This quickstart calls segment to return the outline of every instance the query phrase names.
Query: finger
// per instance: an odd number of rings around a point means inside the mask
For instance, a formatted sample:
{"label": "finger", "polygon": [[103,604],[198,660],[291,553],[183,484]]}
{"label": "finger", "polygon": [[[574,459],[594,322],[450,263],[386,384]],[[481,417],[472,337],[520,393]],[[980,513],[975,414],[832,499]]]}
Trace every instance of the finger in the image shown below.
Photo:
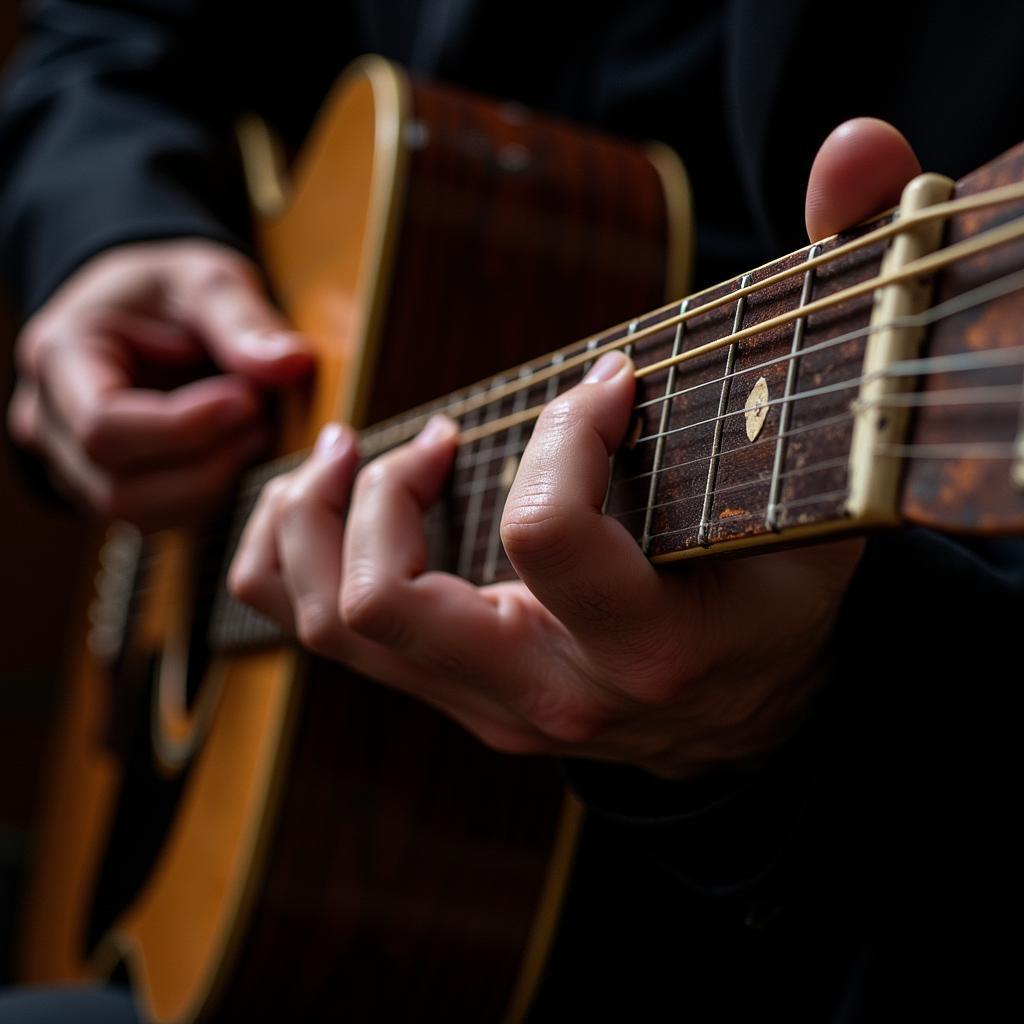
{"label": "finger", "polygon": [[838,232],[896,204],[905,185],[922,170],[916,156],[904,136],[890,124],[873,118],[858,118],[843,123],[828,136],[818,151],[809,176],[805,207],[805,218],[809,238],[813,241]]}
{"label": "finger", "polygon": [[103,311],[102,322],[95,325],[95,333],[104,333],[116,338],[145,359],[164,366],[186,366],[209,357],[206,350],[192,330],[184,325],[167,319],[133,312],[125,309],[117,308]]}
{"label": "finger", "polygon": [[620,352],[603,355],[584,382],[559,397],[544,410],[525,452],[502,514],[501,536],[507,553],[518,574],[540,601],[573,632],[601,644],[615,641],[625,623],[642,619],[648,607],[657,603],[660,594],[656,574],[630,534],[617,521],[602,514],[609,473],[609,457],[620,444],[629,423],[634,392],[633,364]]}
{"label": "finger", "polygon": [[270,437],[266,428],[258,427],[228,440],[205,458],[179,466],[125,477],[118,477],[95,465],[67,433],[52,426],[43,430],[43,441],[40,447],[66,485],[104,519],[128,521],[147,531],[193,522],[210,513],[231,489],[240,471],[265,449]]}
{"label": "finger", "polygon": [[278,387],[296,382],[311,370],[313,363],[312,353],[301,335],[289,330],[283,318],[264,295],[255,272],[235,263],[218,266],[207,272],[200,282],[185,285],[190,294],[180,296],[178,301],[184,308],[193,326],[206,342],[216,362],[223,368],[242,375],[265,386]]}
{"label": "finger", "polygon": [[265,485],[246,524],[232,560],[227,579],[228,587],[234,597],[272,619],[291,633],[296,632],[290,597],[281,575],[281,565],[277,544],[277,527],[281,501],[287,486],[285,478],[276,478]]}
{"label": "finger", "polygon": [[495,656],[499,606],[510,603],[486,599],[467,582],[439,573],[423,574],[422,513],[435,499],[450,469],[456,429],[452,422],[439,418],[412,444],[386,456],[361,475],[344,533],[341,525],[356,459],[350,438],[336,428],[321,435],[319,450],[281,491],[278,509],[277,551],[299,639],[317,653],[337,659],[370,678],[377,679],[430,704],[457,719],[489,743],[499,739],[508,749],[537,750],[538,733],[497,696],[502,689],[492,670],[488,691],[479,687],[480,667]]}
{"label": "finger", "polygon": [[290,599],[296,634],[302,643],[317,652],[343,659],[347,645],[340,617],[339,604],[345,513],[357,459],[354,434],[350,429],[332,422],[322,429],[312,456],[292,477],[281,497],[278,515],[277,547],[284,585]]}
{"label": "finger", "polygon": [[243,430],[256,427],[262,415],[262,400],[251,384],[239,377],[225,376],[207,378],[168,392],[134,388],[123,353],[106,338],[94,338],[75,344],[53,345],[41,362],[39,384],[52,421],[63,425],[92,463],[117,473],[191,460]]}
{"label": "finger", "polygon": [[457,427],[451,420],[438,416],[430,421],[416,440],[376,460],[358,476],[346,531],[342,601],[343,618],[356,631],[384,643],[402,647],[401,625],[406,619],[408,584],[425,570],[427,551],[422,522],[423,514],[436,499],[448,475],[455,450]]}
{"label": "finger", "polygon": [[[424,573],[427,552],[422,522],[423,514],[436,499],[448,475],[454,453],[456,430],[454,422],[437,416],[415,441],[377,460],[358,477],[346,526],[340,608],[343,621],[352,631],[400,654],[416,668],[413,693],[450,707],[496,707],[497,692],[481,693],[476,683],[482,666],[497,659],[507,668],[520,652],[509,651],[499,605],[465,580],[439,572]],[[496,691],[502,684],[492,670],[487,674]],[[378,678],[388,678],[372,670]]]}
{"label": "finger", "polygon": [[74,338],[100,337],[121,343],[124,356],[137,354],[148,360],[167,366],[187,366],[209,356],[191,330],[181,324],[119,308],[103,309],[101,313],[77,311],[57,320],[41,318],[41,323],[32,322],[26,327],[19,338],[16,350],[17,369],[20,376],[36,377],[42,372],[41,359],[55,342],[66,344]]}
{"label": "finger", "polygon": [[23,383],[17,386],[8,409],[7,424],[12,438],[19,444],[34,449],[38,448],[38,438],[40,430],[40,418],[38,388]]}

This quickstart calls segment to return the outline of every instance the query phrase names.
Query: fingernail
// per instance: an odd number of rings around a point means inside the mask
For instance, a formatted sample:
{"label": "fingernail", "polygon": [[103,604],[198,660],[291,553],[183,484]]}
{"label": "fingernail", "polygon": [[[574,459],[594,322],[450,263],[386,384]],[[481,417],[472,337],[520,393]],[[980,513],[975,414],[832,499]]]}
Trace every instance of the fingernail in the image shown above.
{"label": "fingernail", "polygon": [[595,383],[608,381],[615,377],[622,369],[626,362],[626,357],[619,351],[610,351],[601,356],[584,378],[584,383]]}
{"label": "fingernail", "polygon": [[342,425],[336,422],[328,422],[321,430],[315,442],[314,451],[318,454],[326,454],[337,450],[351,440],[350,436],[345,430]]}
{"label": "fingernail", "polygon": [[240,336],[239,340],[242,345],[263,358],[274,358],[299,352],[306,352],[306,347],[301,336],[295,332],[279,330],[254,329],[243,332]]}
{"label": "fingernail", "polygon": [[430,447],[446,439],[453,437],[458,429],[454,421],[443,415],[434,415],[416,438],[415,443],[424,447]]}

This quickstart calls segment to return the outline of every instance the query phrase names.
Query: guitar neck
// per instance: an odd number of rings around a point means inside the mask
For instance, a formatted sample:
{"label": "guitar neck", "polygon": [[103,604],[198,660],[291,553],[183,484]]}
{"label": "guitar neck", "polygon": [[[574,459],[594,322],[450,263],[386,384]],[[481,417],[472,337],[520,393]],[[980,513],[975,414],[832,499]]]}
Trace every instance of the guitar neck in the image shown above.
{"label": "guitar neck", "polygon": [[[480,584],[515,578],[498,537],[502,508],[539,412],[546,404],[580,381],[596,358],[612,348],[627,351],[637,367],[634,417],[625,443],[613,458],[606,507],[655,563],[755,547],[765,549],[912,520],[959,529],[1021,530],[1024,525],[1021,442],[1024,352],[1016,325],[1024,321],[1023,146],[957,183],[951,200],[941,178],[925,183],[924,194],[864,226],[799,250],[755,270],[362,431],[359,446],[367,461],[408,440],[437,412],[459,422],[460,440],[449,492],[426,522],[433,564]],[[292,464],[289,458],[253,471],[235,519],[237,533],[263,481]],[[962,490],[983,471],[989,486],[965,504]]]}

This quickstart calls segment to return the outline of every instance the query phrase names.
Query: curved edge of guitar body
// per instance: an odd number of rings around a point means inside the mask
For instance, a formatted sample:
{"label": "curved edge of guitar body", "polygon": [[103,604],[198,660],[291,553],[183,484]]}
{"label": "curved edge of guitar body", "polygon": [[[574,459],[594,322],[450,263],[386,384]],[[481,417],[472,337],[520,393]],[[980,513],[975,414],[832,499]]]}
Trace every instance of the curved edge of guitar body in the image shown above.
{"label": "curved edge of guitar body", "polygon": [[[119,961],[125,962],[144,1015],[166,1024],[207,1019],[215,1013],[247,926],[275,820],[301,696],[301,656],[287,648],[232,657],[225,673],[219,705],[192,772],[176,821],[157,866],[141,894],[103,940],[92,958],[98,974],[110,974]],[[351,68],[339,81],[296,174],[296,188],[284,212],[262,226],[265,259],[281,305],[317,345],[317,378],[310,406],[283,409],[282,444],[287,451],[310,445],[323,421],[341,417],[351,421],[379,325],[381,290],[375,276],[387,276],[406,170],[400,136],[408,116],[408,86],[400,74],[383,60],[369,59]]]}
{"label": "curved edge of guitar body", "polygon": [[[35,979],[83,980],[126,968],[144,1018],[161,1024],[310,1017],[367,1021],[518,1021],[527,1013],[554,937],[583,814],[551,762],[494,755],[444,717],[413,701],[288,648],[218,657],[219,698],[155,868],[96,949],[91,963],[34,971]],[[342,76],[297,164],[287,208],[262,225],[263,253],[275,296],[290,318],[317,346],[318,370],[314,386],[282,409],[282,448],[306,448],[327,419],[375,422],[634,314],[684,290],[685,248],[673,234],[688,231],[689,193],[680,164],[525,111],[412,82],[381,58],[364,58]],[[59,941],[72,947],[87,930],[78,918]],[[35,929],[37,944],[46,940],[44,923]]]}

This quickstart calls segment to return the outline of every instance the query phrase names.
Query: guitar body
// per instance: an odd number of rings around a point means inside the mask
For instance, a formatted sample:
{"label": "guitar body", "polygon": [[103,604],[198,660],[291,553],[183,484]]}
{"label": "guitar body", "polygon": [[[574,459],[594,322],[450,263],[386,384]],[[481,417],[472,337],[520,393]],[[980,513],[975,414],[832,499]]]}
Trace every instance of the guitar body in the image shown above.
{"label": "guitar body", "polygon": [[[281,644],[212,653],[205,648],[203,570],[224,552],[179,534],[150,541],[145,567],[108,543],[101,576],[100,612],[122,561],[129,561],[124,638],[101,658],[83,641],[69,685],[25,915],[22,977],[29,982],[78,981],[127,974],[145,1018],[161,1022],[348,1017],[358,1021],[515,1019],[525,1014],[552,935],[581,817],[550,762],[496,755],[428,708]],[[682,169],[664,152],[620,144],[497,104],[411,83],[384,61],[370,57],[350,69],[326,105],[283,202],[262,141],[248,168],[256,196],[282,207],[261,225],[265,263],[275,298],[318,348],[318,372],[308,391],[282,407],[282,453],[307,447],[326,419],[373,423],[685,291],[689,199]]]}

